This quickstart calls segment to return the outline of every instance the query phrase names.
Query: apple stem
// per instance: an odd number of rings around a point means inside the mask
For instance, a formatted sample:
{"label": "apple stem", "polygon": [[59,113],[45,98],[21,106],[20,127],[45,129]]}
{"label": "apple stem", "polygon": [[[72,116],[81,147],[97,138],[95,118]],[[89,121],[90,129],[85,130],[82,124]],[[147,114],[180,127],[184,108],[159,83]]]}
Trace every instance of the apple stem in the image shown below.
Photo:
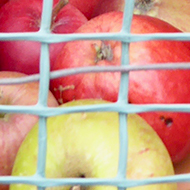
{"label": "apple stem", "polygon": [[7,113],[0,113],[0,119],[4,119],[6,114]]}
{"label": "apple stem", "polygon": [[74,186],[73,186],[69,189],[72,190],[80,190],[82,188],[78,185]]}
{"label": "apple stem", "polygon": [[135,0],[135,4],[134,13],[137,14],[145,14],[151,10],[155,5],[156,3],[157,5],[157,0]]}
{"label": "apple stem", "polygon": [[73,186],[69,189],[72,190],[86,190],[86,187],[78,185],[74,186]]}
{"label": "apple stem", "polygon": [[59,0],[59,1],[53,9],[52,14],[52,23],[54,21],[57,16],[57,15],[62,8],[69,3],[69,0]]}
{"label": "apple stem", "polygon": [[96,52],[96,58],[95,62],[97,63],[98,61],[105,60],[111,61],[113,58],[113,54],[110,44],[106,45],[104,41],[102,41],[101,44],[100,48],[97,44],[93,44]]}

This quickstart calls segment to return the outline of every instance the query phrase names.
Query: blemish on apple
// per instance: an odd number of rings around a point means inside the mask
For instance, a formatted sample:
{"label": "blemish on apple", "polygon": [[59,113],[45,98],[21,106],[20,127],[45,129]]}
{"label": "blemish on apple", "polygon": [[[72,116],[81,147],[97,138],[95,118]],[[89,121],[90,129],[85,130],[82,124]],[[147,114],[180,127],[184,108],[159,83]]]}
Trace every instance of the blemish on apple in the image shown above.
{"label": "blemish on apple", "polygon": [[146,149],[142,149],[144,150],[139,151],[139,154],[142,154],[147,152],[151,149],[147,148]]}
{"label": "blemish on apple", "polygon": [[173,119],[171,118],[166,118],[165,121],[165,123],[167,127],[171,127],[173,122]]}
{"label": "blemish on apple", "polygon": [[3,90],[0,90],[0,99],[3,98]]}
{"label": "blemish on apple", "polygon": [[150,177],[154,177],[154,173],[152,173],[148,176]]}
{"label": "blemish on apple", "polygon": [[82,118],[82,119],[86,119],[87,118],[87,114],[84,112],[81,114]]}
{"label": "blemish on apple", "polygon": [[160,118],[159,119],[164,122],[165,118],[164,116],[160,116]]}
{"label": "blemish on apple", "polygon": [[113,54],[112,49],[109,43],[108,45],[103,41],[101,41],[101,46],[96,45],[98,44],[93,44],[93,48],[94,47],[96,51],[96,55],[95,60],[96,63],[102,60],[106,60],[111,61],[113,58]]}
{"label": "blemish on apple", "polygon": [[163,123],[164,121],[164,123],[167,127],[171,127],[173,123],[173,119],[169,117],[167,118],[163,116],[160,116],[160,119]]}

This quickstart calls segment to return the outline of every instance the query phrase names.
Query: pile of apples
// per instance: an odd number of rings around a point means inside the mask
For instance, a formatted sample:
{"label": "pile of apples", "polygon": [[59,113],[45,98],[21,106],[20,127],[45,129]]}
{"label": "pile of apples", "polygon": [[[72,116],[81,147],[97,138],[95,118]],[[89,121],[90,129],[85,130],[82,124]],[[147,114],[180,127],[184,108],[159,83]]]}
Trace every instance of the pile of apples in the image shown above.
{"label": "pile of apples", "polygon": [[[119,148],[119,121],[117,113],[106,112],[69,114],[48,118],[47,126],[48,134],[48,140],[46,176],[50,178],[77,177],[110,178],[117,176]],[[190,172],[190,113],[154,111],[128,115],[129,151],[127,176],[131,179],[137,179],[186,173]],[[54,34],[83,33],[110,33],[121,32],[125,0],[68,0],[53,0],[52,19],[50,32]],[[33,115],[16,113],[0,113],[0,176],[10,175],[21,176],[27,176],[35,174],[36,170],[38,143],[38,117]],[[92,72],[62,77],[50,80],[50,84],[48,100],[48,107],[60,107],[78,106],[117,103],[121,72],[108,72],[96,73]],[[182,104],[190,103],[190,71],[181,69],[165,70],[133,71],[129,72],[129,87],[128,100],[130,104]],[[121,42],[110,40],[79,40],[59,43],[49,44],[50,71],[91,66],[121,66]],[[190,31],[190,16],[189,12],[190,4],[183,0],[179,4],[178,0],[135,0],[135,6],[131,29],[131,33],[136,34],[165,33],[182,33]],[[0,79],[7,78],[17,78],[39,73],[40,53],[41,43],[34,41],[0,41]],[[131,43],[129,47],[130,64],[136,66],[171,63],[176,64],[190,64],[190,41],[152,40],[151,41],[135,42]],[[38,32],[40,28],[43,3],[43,0],[0,0],[0,33],[21,32]],[[30,83],[13,85],[0,85],[0,105],[33,105],[38,104],[39,82]],[[177,189],[181,190],[190,188],[189,183],[180,183],[176,184],[165,184],[137,187],[138,190],[148,189],[173,190]],[[18,185],[0,185],[0,190],[36,189],[36,186]],[[117,187],[97,186],[88,189],[114,189]],[[127,80],[126,85],[121,88],[128,88]]]}

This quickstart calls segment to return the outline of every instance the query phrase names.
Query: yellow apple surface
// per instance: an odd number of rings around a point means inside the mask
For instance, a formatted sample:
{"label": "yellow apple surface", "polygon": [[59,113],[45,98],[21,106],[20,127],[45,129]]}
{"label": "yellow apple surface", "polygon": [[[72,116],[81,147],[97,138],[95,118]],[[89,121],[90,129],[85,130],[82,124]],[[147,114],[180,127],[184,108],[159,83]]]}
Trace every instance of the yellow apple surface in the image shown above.
{"label": "yellow apple surface", "polygon": [[[47,132],[48,136],[47,145],[46,172],[46,178],[69,178],[74,177],[78,178],[82,177],[89,178],[113,178],[117,176],[119,149],[119,120],[118,113],[112,112],[90,112],[92,113],[82,112],[84,113],[65,114],[48,118],[47,123]],[[141,179],[162,176],[174,175],[174,169],[168,153],[163,143],[154,130],[139,116],[135,114],[128,114],[128,130],[129,140],[127,177],[131,179]],[[17,155],[12,173],[13,176],[29,176],[35,174],[37,165],[38,143],[38,124],[36,124],[25,139],[20,148]],[[129,188],[135,190],[176,190],[176,184],[155,184],[153,185]],[[66,107],[73,106],[79,106],[101,104],[109,103],[101,100],[77,100],[61,105]],[[20,184],[14,184],[10,186],[10,190],[37,190],[36,186]],[[115,190],[118,188],[111,186],[93,186],[89,187],[86,187],[87,190]],[[72,188],[67,186],[63,186],[61,187],[49,187],[48,190],[60,189],[60,190]]]}
{"label": "yellow apple surface", "polygon": [[137,14],[142,14],[152,16],[158,18],[167,22],[184,32],[190,32],[190,16],[189,12],[190,8],[190,1],[188,0],[141,0],[135,0],[135,6],[134,13]]}
{"label": "yellow apple surface", "polygon": [[[134,0],[134,13],[137,14],[143,15],[147,15],[158,18],[165,21],[174,26],[180,30],[184,32],[190,32],[190,16],[189,12],[190,8],[190,1],[188,0]],[[93,17],[97,16],[106,12],[115,11],[123,11],[124,9],[125,3],[129,0],[101,0],[98,5],[94,10]]]}

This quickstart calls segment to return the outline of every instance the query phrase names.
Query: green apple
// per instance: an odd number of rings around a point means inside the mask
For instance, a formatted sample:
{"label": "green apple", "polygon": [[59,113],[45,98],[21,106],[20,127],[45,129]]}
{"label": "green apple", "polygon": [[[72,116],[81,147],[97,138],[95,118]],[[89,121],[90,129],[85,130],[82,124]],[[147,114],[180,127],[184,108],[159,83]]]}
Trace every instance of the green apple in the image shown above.
{"label": "green apple", "polygon": [[[68,178],[72,177],[101,178],[111,178],[117,176],[119,145],[119,120],[118,113],[112,112],[90,112],[92,113],[82,112],[84,113],[65,114],[48,118],[47,123],[48,143],[46,165],[46,178]],[[174,175],[174,171],[170,156],[163,143],[154,130],[139,116],[135,114],[130,114],[128,117],[128,124],[129,146],[127,175],[129,179],[140,179],[161,176]],[[35,174],[37,161],[38,147],[38,125],[37,123],[24,140],[18,152],[12,173],[13,176],[27,176]],[[176,190],[176,184],[157,184],[153,185],[132,188],[138,190]],[[78,100],[61,105],[66,107],[79,105],[81,106],[86,105],[103,104],[108,102],[99,100]],[[18,184],[12,184],[9,190],[36,190],[37,186],[33,186]],[[116,187],[100,186],[85,188],[91,190],[106,190],[117,189]],[[54,189],[68,189],[71,187],[57,187]],[[55,188],[47,188],[52,190]]]}

